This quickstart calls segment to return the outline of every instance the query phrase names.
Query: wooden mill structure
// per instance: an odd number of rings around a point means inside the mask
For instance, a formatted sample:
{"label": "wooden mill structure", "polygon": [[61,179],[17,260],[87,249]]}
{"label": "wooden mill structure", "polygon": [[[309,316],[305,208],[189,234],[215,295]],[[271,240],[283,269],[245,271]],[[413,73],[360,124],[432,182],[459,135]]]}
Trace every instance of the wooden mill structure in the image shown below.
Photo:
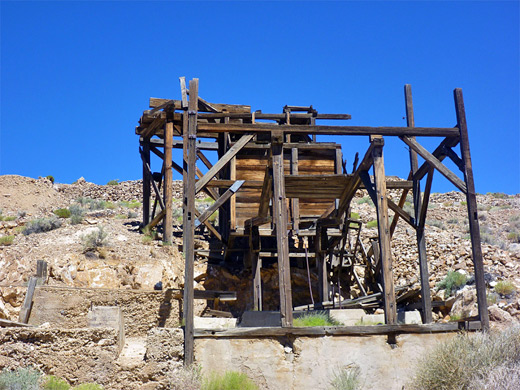
{"label": "wooden mill structure", "polygon": [[[163,241],[171,243],[173,227],[172,194],[173,169],[183,175],[183,249],[185,256],[184,306],[186,363],[193,362],[193,307],[194,239],[195,229],[205,227],[221,244],[225,259],[239,260],[252,269],[254,308],[262,311],[262,287],[260,272],[264,262],[278,262],[281,328],[292,328],[293,310],[291,287],[291,268],[307,254],[318,271],[320,308],[330,300],[330,272],[344,269],[345,288],[348,294],[349,283],[357,283],[363,292],[380,289],[387,329],[394,331],[404,330],[406,326],[397,324],[396,292],[394,286],[391,240],[399,220],[403,220],[416,232],[421,288],[421,311],[425,328],[432,322],[432,309],[426,253],[425,224],[434,172],[438,171],[466,196],[479,310],[478,327],[488,328],[486,295],[475,191],[462,89],[454,89],[456,126],[448,128],[430,127],[415,127],[410,84],[405,86],[406,127],[374,127],[319,124],[320,120],[348,121],[350,114],[319,114],[313,107],[285,106],[280,114],[266,114],[244,105],[210,103],[198,96],[198,79],[189,80],[189,90],[184,78],[180,78],[181,100],[150,98],[150,110],[144,111],[137,129],[143,166],[143,226],[150,228],[162,224]],[[350,204],[359,189],[366,189],[376,207],[378,236],[367,249],[359,239],[360,222],[350,217]],[[410,172],[407,180],[390,180],[385,176],[384,139],[397,136],[409,149]],[[368,146],[361,159],[356,158],[351,174],[343,164],[341,144],[316,141],[316,135],[367,136]],[[195,206],[196,195],[203,191],[215,201],[207,210],[199,213]],[[436,137],[440,144],[430,153],[415,137]],[[353,259],[363,262],[367,270],[362,281],[354,272]],[[162,159],[161,173],[151,171],[151,152]],[[409,191],[413,197],[414,212],[411,216],[403,208]],[[452,160],[462,173],[462,179],[443,164],[445,158]],[[389,189],[403,191],[396,204],[386,195]],[[173,149],[183,149],[182,158],[177,162],[172,159]],[[218,160],[213,164],[207,156],[207,151],[217,152]],[[218,210],[218,227],[211,223],[208,218]],[[151,190],[155,192],[155,206],[151,207]],[[205,174],[198,168],[197,162],[204,164]],[[419,166],[418,155],[425,162]],[[459,145],[460,155],[453,149]]]}

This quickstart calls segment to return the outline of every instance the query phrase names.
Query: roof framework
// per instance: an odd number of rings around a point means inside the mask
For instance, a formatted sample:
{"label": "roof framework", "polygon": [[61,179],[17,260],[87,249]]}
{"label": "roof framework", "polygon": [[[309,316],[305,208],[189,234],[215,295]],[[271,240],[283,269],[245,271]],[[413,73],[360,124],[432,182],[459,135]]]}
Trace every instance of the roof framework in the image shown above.
{"label": "roof framework", "polygon": [[[369,302],[375,298],[382,299],[388,333],[406,332],[406,326],[397,324],[397,301],[394,285],[391,240],[400,219],[415,230],[421,283],[421,309],[425,333],[432,330],[432,308],[426,252],[425,225],[431,188],[435,171],[444,176],[466,196],[479,311],[477,326],[487,329],[489,324],[475,191],[462,89],[454,89],[457,124],[454,128],[415,127],[411,86],[404,85],[407,127],[330,126],[316,124],[320,120],[349,120],[349,114],[320,114],[313,107],[285,106],[282,113],[272,114],[251,111],[250,106],[210,103],[198,96],[198,79],[190,80],[187,88],[185,78],[180,77],[181,100],[150,98],[150,110],[144,111],[136,130],[140,143],[140,153],[143,164],[143,226],[150,228],[163,224],[163,241],[171,243],[173,225],[172,202],[172,169],[183,175],[183,245],[186,262],[185,281],[193,280],[195,229],[205,227],[222,245],[222,259],[227,260],[238,252],[246,267],[252,268],[254,309],[262,310],[262,290],[260,274],[263,258],[274,257],[278,263],[281,323],[287,334],[291,333],[293,317],[291,285],[291,258],[311,257],[319,272],[319,297],[313,308],[326,307],[331,298],[330,272],[346,272],[349,281],[358,285],[365,296],[347,302]],[[366,249],[359,237],[361,222],[351,218],[350,204],[359,189],[365,189],[376,206],[378,236]],[[397,137],[409,147],[410,174],[402,181],[391,180],[385,176],[384,153],[384,137]],[[357,156],[351,173],[347,173],[339,144],[316,141],[316,135],[367,136],[368,146],[359,162]],[[185,359],[188,364],[193,361],[193,304],[194,296],[193,283],[186,282],[184,291]],[[200,214],[195,207],[195,195],[202,191],[215,200],[214,204]],[[440,144],[430,153],[415,137],[437,137]],[[352,258],[358,258],[368,270],[361,281],[352,265]],[[153,173],[150,165],[152,152],[162,160],[161,173]],[[408,193],[413,195],[413,216],[403,209]],[[386,195],[389,188],[402,191],[396,204]],[[442,163],[447,158],[453,161],[462,174],[457,175]],[[173,148],[183,149],[183,161],[172,161]],[[218,161],[212,164],[205,154],[206,150],[218,153]],[[264,249],[264,237],[272,237],[275,248]],[[208,220],[218,209],[219,213],[218,228]],[[347,334],[363,332],[357,328],[338,333]],[[151,189],[155,192],[155,205],[151,205]],[[204,164],[204,174],[196,164]],[[425,160],[419,167],[418,155]],[[389,209],[395,213],[389,218]]]}

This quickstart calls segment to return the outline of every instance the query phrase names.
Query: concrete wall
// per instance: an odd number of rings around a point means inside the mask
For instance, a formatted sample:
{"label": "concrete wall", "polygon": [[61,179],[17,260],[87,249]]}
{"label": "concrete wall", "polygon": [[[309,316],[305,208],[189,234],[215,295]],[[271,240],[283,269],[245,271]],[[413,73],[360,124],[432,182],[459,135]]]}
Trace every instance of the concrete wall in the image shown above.
{"label": "concrete wall", "polygon": [[397,347],[393,348],[388,344],[386,336],[355,337],[355,336],[298,337],[291,344],[288,340],[283,344],[275,339],[208,339],[196,338],[195,343],[195,355],[197,363],[201,364],[204,372],[215,371],[237,370],[245,373],[263,389],[289,389],[308,390],[328,389],[335,369],[357,363],[361,370],[361,378],[364,389],[401,390],[412,374],[418,360],[431,348],[443,340],[454,336],[454,332],[441,334],[415,334],[401,335],[397,337]]}
{"label": "concrete wall", "polygon": [[52,327],[69,328],[67,329],[88,327],[87,313],[92,306],[118,306],[122,308],[125,326],[125,333],[126,337],[145,336],[150,329],[157,327],[174,327],[180,324],[179,309],[179,301],[172,298],[172,291],[161,291],[132,290],[116,289],[97,289],[39,286],[35,290],[29,324],[37,326],[48,322]]}

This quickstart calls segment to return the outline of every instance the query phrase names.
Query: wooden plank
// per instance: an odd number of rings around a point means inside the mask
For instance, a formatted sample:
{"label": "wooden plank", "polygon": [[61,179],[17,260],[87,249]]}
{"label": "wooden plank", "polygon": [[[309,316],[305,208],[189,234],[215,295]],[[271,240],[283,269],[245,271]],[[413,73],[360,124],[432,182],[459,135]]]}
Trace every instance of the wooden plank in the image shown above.
{"label": "wooden plank", "polygon": [[163,242],[167,244],[171,244],[173,235],[173,183],[172,160],[173,122],[167,122],[165,128],[164,161],[163,159],[164,169],[164,186],[163,184],[164,200],[165,216],[163,220]]}
{"label": "wooden plank", "polygon": [[464,163],[460,157],[449,147],[447,147],[445,148],[446,154],[453,162],[454,162],[461,172],[464,172]]}
{"label": "wooden plank", "polygon": [[[198,139],[196,145],[198,150],[216,151],[218,148],[218,144],[215,142],[205,142]],[[158,147],[164,147],[164,139],[153,138],[149,140],[151,144]],[[182,149],[183,147],[183,142],[178,140],[172,140],[172,147]],[[140,141],[141,145],[144,142],[141,136]]]}
{"label": "wooden plank", "polygon": [[285,193],[285,187],[283,163],[283,135],[276,134],[272,134],[272,159],[273,181],[273,219],[275,223],[278,254],[278,267],[279,281],[281,321],[282,327],[291,327],[293,322],[292,303],[292,290],[291,283],[289,253],[287,229],[287,207]]}
{"label": "wooden plank", "polygon": [[3,327],[33,327],[33,325],[30,325],[25,323],[7,320],[5,319],[0,319],[0,326]]}
{"label": "wooden plank", "polygon": [[372,154],[374,167],[374,176],[375,188],[377,196],[376,211],[378,224],[379,242],[382,270],[383,276],[385,323],[391,325],[397,323],[397,316],[393,275],[393,271],[391,250],[389,230],[388,211],[383,153],[383,144],[379,144],[373,148]]}
{"label": "wooden plank", "polygon": [[163,126],[166,121],[166,117],[163,112],[161,115],[155,118],[151,124],[146,128],[139,133],[144,139],[149,138],[155,134],[155,130]]}
{"label": "wooden plank", "polygon": [[259,209],[258,210],[258,217],[266,217],[269,212],[269,203],[272,198],[272,177],[269,166],[266,166],[265,171],[264,179],[262,187]]}
{"label": "wooden plank", "polygon": [[143,178],[142,184],[143,188],[143,226],[149,225],[150,217],[150,195],[151,191],[150,184],[150,177],[147,173],[147,170],[150,165],[150,146],[149,139],[143,139],[143,146],[141,155],[143,168],[142,166]]}
{"label": "wooden plank", "polygon": [[[212,103],[207,103],[220,112],[224,111],[232,113],[249,113],[252,107],[245,105],[228,104]],[[149,106],[152,108],[162,105],[168,102],[174,102],[176,108],[181,108],[181,102],[179,101],[167,99],[157,98],[150,98],[149,102]]]}
{"label": "wooden plank", "polygon": [[[299,230],[300,213],[299,200],[298,198],[291,198],[291,213],[293,226],[293,230],[297,233]],[[291,148],[291,176],[298,176],[298,148]],[[285,184],[287,192],[287,181]]]}
{"label": "wooden plank", "polygon": [[151,229],[157,225],[164,217],[165,213],[165,209],[162,209],[160,213],[147,225],[143,228],[143,230],[147,230]]}
{"label": "wooden plank", "polygon": [[464,193],[466,193],[466,187],[465,183],[450,170],[440,161],[432,154],[426,150],[423,146],[413,139],[408,137],[400,137],[405,143],[422,157],[431,165],[435,168],[442,174],[460,190]]}
{"label": "wooden plank", "polygon": [[195,194],[196,143],[197,125],[196,117],[198,105],[198,79],[193,79],[189,81],[190,93],[188,107],[188,121],[187,144],[187,166],[186,183],[184,197],[185,206],[184,209],[184,217],[183,236],[184,240],[183,247],[185,258],[185,265],[183,311],[183,318],[185,322],[184,333],[185,365],[191,365],[194,361],[194,340],[193,336],[194,332],[194,290],[193,286],[194,270],[194,230],[195,208]]}
{"label": "wooden plank", "polygon": [[[421,301],[422,317],[423,323],[432,323],[432,317],[431,295],[429,281],[429,274],[427,262],[427,255],[424,228],[424,224],[420,226],[422,210],[426,210],[421,203],[421,197],[420,180],[415,175],[419,169],[418,164],[417,152],[412,148],[410,148],[410,174],[413,179],[413,187],[414,209],[415,225],[419,225],[416,231],[421,284]],[[405,87],[405,99],[407,123],[408,127],[415,127],[411,85],[407,84]],[[428,177],[430,180],[429,184],[431,189],[431,174]],[[408,138],[415,141],[415,137]],[[429,199],[429,192],[428,197],[424,199]]]}
{"label": "wooden plank", "polygon": [[420,213],[417,220],[418,228],[424,230],[424,226],[426,221],[427,210],[428,208],[431,189],[434,171],[433,167],[431,167],[428,173],[424,192],[422,205],[421,208]]}
{"label": "wooden plank", "polygon": [[28,286],[25,298],[19,314],[19,323],[27,324],[29,320],[33,302],[33,298],[38,279],[37,277],[31,277],[28,282]]}
{"label": "wooden plank", "polygon": [[458,128],[444,128],[428,127],[424,128],[396,127],[379,127],[357,126],[331,126],[317,125],[313,126],[309,125],[276,125],[261,123],[257,123],[253,124],[220,124],[200,123],[198,127],[198,131],[212,133],[226,132],[241,133],[281,131],[285,133],[296,134],[339,135],[373,135],[375,134],[385,136],[419,136],[451,137],[458,136]]}
{"label": "wooden plank", "polygon": [[238,191],[244,182],[243,180],[238,180],[222,195],[209,207],[196,219],[195,224],[195,228],[196,228],[206,221],[213,213],[223,205],[226,201],[232,197],[232,195]]}
{"label": "wooden plank", "polygon": [[[464,328],[464,322],[462,325],[456,322],[450,323],[438,323],[421,325],[409,324],[358,326],[312,327],[251,327],[233,328],[224,330],[204,329],[197,329],[194,335],[198,338],[244,338],[267,337],[285,337],[289,336],[304,337],[345,336],[361,336],[376,335],[399,334],[429,334],[434,333],[457,332]],[[468,324],[471,330],[475,330],[480,328],[480,322],[475,321]]]}
{"label": "wooden plank", "polygon": [[[181,107],[185,109],[189,108],[188,107],[187,88],[186,87],[186,80],[184,76],[180,77],[179,77],[181,92]],[[150,107],[152,107],[152,99],[150,99]]]}
{"label": "wooden plank", "polygon": [[[225,112],[223,113],[199,113],[197,118],[206,119],[220,119],[224,118],[237,119],[241,119],[252,122],[258,120],[268,120],[279,121],[286,120],[287,116],[286,114],[273,113],[235,113]],[[307,113],[303,114],[290,113],[290,117],[293,119],[298,120],[306,119],[307,120],[312,118],[326,120],[346,120],[351,119],[351,115],[347,114],[311,114]]]}
{"label": "wooden plank", "polygon": [[196,193],[200,192],[200,191],[210,180],[214,178],[227,163],[240,151],[242,147],[250,141],[254,136],[254,134],[245,134],[234,144],[219,160],[210,170],[196,183]]}
{"label": "wooden plank", "polygon": [[[237,228],[236,223],[236,198],[235,191],[231,196],[229,200],[230,225],[230,229],[234,230]],[[233,158],[232,158],[229,164],[229,176],[231,180],[236,180],[237,173],[236,170],[236,157],[235,157]],[[244,180],[241,180],[241,186],[244,182]]]}
{"label": "wooden plank", "polygon": [[258,252],[253,250],[253,248],[250,248],[249,254],[251,258],[253,279],[253,309],[258,311],[262,311],[263,307],[262,290],[262,281],[261,276],[262,260]]}
{"label": "wooden plank", "polygon": [[489,317],[487,308],[486,287],[484,277],[484,272],[478,216],[478,212],[477,205],[469,141],[465,109],[464,104],[462,90],[458,88],[454,90],[454,95],[457,117],[457,124],[460,130],[460,146],[462,159],[464,163],[464,176],[467,189],[466,193],[468,216],[472,246],[472,257],[474,265],[479,315],[482,326],[485,330],[489,329]]}
{"label": "wooden plank", "polygon": [[414,219],[405,211],[391,200],[391,199],[387,198],[388,206],[388,207],[401,217],[404,221],[408,223],[412,228],[416,229],[416,227]]}

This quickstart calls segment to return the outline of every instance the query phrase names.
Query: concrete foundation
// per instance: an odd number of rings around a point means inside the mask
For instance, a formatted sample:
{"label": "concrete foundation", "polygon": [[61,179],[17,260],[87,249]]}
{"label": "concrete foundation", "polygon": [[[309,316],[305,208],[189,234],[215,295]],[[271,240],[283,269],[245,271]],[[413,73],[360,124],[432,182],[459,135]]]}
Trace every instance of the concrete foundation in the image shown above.
{"label": "concrete foundation", "polygon": [[356,336],[296,337],[293,341],[270,338],[244,339],[226,339],[196,338],[195,343],[195,361],[202,366],[204,372],[215,371],[237,370],[245,373],[259,385],[261,389],[282,389],[315,390],[328,388],[336,370],[354,364],[360,366],[363,388],[377,390],[401,390],[414,372],[416,362],[430,349],[442,341],[452,337],[456,333],[439,333],[435,334],[409,334],[397,336],[397,347],[387,344],[387,336],[360,337]]}

